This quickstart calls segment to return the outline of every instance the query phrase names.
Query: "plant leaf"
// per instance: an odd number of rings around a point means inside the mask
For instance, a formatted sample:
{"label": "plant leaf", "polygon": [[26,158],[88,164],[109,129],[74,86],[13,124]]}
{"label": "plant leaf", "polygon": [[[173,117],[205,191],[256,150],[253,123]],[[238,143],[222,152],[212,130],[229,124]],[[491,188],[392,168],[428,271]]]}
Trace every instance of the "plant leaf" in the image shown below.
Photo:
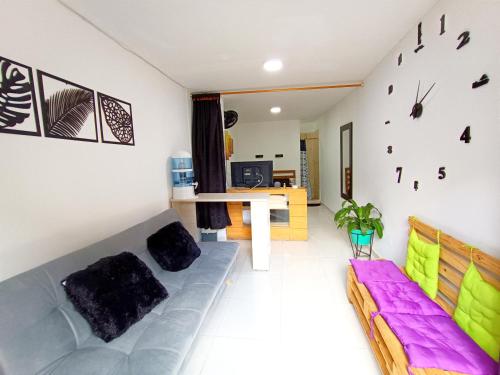
{"label": "plant leaf", "polygon": [[363,217],[365,218],[369,218],[372,210],[374,206],[370,203],[369,203],[363,207]]}
{"label": "plant leaf", "polygon": [[355,210],[356,216],[360,219],[364,218],[363,217],[363,209],[361,207],[357,207]]}
{"label": "plant leaf", "polygon": [[366,234],[366,232],[370,229],[371,229],[370,225],[367,224],[366,221],[361,221],[360,224],[360,229],[362,233],[362,234]]}
{"label": "plant leaf", "polygon": [[383,225],[379,218],[373,221],[373,225],[376,231],[378,237],[381,238],[383,237]]}
{"label": "plant leaf", "polygon": [[349,214],[349,210],[345,208],[340,210],[335,214],[334,220],[337,221],[345,217]]}
{"label": "plant leaf", "polygon": [[350,222],[347,227],[347,230],[349,234],[355,229],[359,229],[355,222]]}
{"label": "plant leaf", "polygon": [[0,58],[0,128],[9,127],[13,127],[24,122],[30,115],[30,111],[32,103],[31,88],[31,84],[24,74],[21,73],[17,67],[13,66],[10,62]]}
{"label": "plant leaf", "polygon": [[48,134],[69,138],[73,138],[78,135],[90,114],[94,111],[93,92],[81,89],[76,89],[72,88],[62,90],[55,93],[46,100],[48,127]]}

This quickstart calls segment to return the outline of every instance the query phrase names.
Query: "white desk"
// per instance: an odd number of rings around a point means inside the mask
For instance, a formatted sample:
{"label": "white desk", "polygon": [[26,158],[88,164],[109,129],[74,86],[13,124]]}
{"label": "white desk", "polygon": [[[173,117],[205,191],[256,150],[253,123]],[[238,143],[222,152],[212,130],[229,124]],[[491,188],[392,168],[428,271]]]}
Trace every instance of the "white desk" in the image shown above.
{"label": "white desk", "polygon": [[271,239],[270,230],[270,209],[269,207],[270,195],[266,193],[200,193],[195,198],[187,199],[171,199],[172,205],[178,212],[185,226],[198,242],[200,238],[200,233],[197,227],[196,216],[196,202],[250,202],[251,213],[252,249],[252,261],[254,270],[269,270],[270,264]]}

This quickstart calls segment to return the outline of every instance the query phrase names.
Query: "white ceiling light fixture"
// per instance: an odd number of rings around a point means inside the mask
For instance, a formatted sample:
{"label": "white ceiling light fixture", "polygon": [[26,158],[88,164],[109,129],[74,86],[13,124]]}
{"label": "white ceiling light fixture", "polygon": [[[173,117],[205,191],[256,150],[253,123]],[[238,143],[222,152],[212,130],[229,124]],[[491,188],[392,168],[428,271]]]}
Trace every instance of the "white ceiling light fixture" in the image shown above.
{"label": "white ceiling light fixture", "polygon": [[263,66],[264,70],[268,72],[276,72],[282,69],[283,67],[283,62],[279,59],[273,59],[266,61]]}
{"label": "white ceiling light fixture", "polygon": [[277,114],[281,113],[281,107],[275,106],[277,107],[272,107],[270,110],[271,113],[273,114]]}

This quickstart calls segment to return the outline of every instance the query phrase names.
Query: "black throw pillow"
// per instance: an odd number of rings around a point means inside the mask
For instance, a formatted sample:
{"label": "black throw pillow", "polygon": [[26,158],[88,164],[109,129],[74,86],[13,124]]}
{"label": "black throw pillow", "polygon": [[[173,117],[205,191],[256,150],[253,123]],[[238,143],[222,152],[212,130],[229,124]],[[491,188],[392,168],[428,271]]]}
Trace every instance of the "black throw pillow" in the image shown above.
{"label": "black throw pillow", "polygon": [[168,293],[164,286],[156,279],[149,268],[134,254],[126,252],[117,255],[103,258],[83,270],[78,271],[68,276],[62,283],[68,297],[80,314],[86,319],[95,335],[108,342],[120,336],[131,326],[140,320],[164,299],[168,297]]}
{"label": "black throw pillow", "polygon": [[188,268],[192,264],[194,260],[200,256],[201,252],[198,246],[193,238],[180,222],[176,221],[162,228],[147,239],[147,244],[149,251],[153,257],[163,269],[175,272]]}

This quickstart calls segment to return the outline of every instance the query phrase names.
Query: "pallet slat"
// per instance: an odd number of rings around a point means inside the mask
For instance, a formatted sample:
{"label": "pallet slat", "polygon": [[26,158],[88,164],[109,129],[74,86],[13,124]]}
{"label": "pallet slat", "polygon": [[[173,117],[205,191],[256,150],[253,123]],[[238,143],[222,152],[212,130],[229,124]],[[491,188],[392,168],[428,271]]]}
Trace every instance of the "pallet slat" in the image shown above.
{"label": "pallet slat", "polygon": [[439,291],[445,295],[454,305],[456,305],[458,301],[458,290],[454,289],[444,281],[442,280],[438,280],[438,285]]}
{"label": "pallet slat", "polygon": [[458,290],[460,287],[461,282],[462,278],[461,274],[451,267],[446,263],[442,261],[441,261],[439,265],[439,274],[454,285]]}
{"label": "pallet slat", "polygon": [[450,316],[453,315],[454,310],[454,306],[449,303],[444,299],[440,296],[438,295],[434,301],[440,305]]}

